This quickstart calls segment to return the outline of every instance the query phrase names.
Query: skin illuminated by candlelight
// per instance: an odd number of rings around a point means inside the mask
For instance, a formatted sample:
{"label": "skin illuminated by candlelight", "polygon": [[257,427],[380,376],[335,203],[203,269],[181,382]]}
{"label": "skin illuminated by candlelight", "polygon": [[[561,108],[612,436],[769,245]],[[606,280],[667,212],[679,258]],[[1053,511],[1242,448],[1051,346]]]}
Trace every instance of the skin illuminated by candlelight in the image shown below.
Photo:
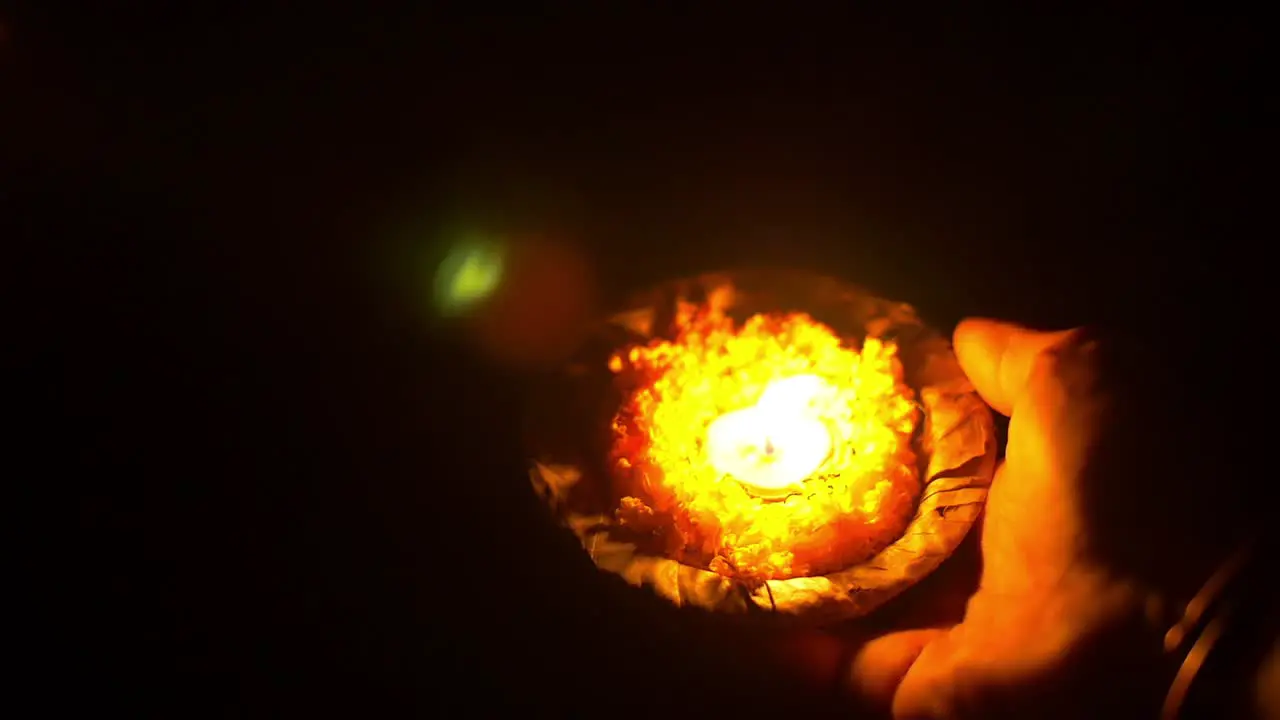
{"label": "skin illuminated by candlelight", "polygon": [[830,432],[814,411],[812,403],[826,383],[815,375],[801,375],[773,382],[767,387],[756,405],[723,415],[710,424],[707,431],[707,451],[710,462],[720,472],[743,484],[755,495],[763,497],[778,497],[802,490],[802,482],[818,470],[831,453],[832,443]]}

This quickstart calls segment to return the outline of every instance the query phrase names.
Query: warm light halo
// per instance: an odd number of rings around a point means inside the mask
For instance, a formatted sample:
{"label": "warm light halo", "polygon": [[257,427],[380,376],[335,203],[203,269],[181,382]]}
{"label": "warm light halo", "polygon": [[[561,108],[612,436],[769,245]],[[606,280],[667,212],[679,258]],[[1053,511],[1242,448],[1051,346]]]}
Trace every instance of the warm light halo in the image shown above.
{"label": "warm light halo", "polygon": [[[843,567],[864,560],[895,539],[909,518],[920,483],[911,441],[918,415],[912,392],[904,383],[895,344],[870,336],[859,343],[842,339],[830,328],[801,313],[757,314],[740,325],[708,304],[682,308],[675,336],[628,348],[612,357],[610,366],[628,388],[627,397],[614,422],[613,467],[627,489],[617,513],[620,523],[663,535],[675,555],[724,575],[752,579],[796,577]],[[706,446],[709,427],[725,414],[758,405],[771,383],[797,376],[814,376],[823,382],[813,401],[817,418],[831,429],[832,453],[800,491],[778,501],[753,495],[741,482],[729,482],[710,460]]]}

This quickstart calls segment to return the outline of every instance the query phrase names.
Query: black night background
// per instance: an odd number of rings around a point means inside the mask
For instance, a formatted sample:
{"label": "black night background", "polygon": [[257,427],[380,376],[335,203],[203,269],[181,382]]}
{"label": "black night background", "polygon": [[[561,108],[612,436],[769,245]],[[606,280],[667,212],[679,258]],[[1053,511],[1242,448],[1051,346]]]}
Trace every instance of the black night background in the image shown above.
{"label": "black night background", "polygon": [[[0,13],[0,77],[11,100],[0,134],[18,287],[36,283],[15,306],[32,338],[18,349],[40,408],[25,432],[53,432],[29,478],[56,495],[55,551],[39,564],[57,586],[58,637],[48,661],[68,678],[64,692],[166,717],[548,713],[688,714],[796,711],[790,685],[761,680],[714,623],[689,619],[597,572],[570,539],[556,532],[529,490],[518,439],[525,375],[486,359],[431,308],[433,266],[463,233],[564,238],[588,258],[606,307],[653,282],[728,266],[784,264],[820,270],[914,304],[928,321],[948,331],[962,317],[981,314],[1048,328],[1107,323],[1160,348],[1185,381],[1169,392],[1243,427],[1265,368],[1267,328],[1254,322],[1274,220],[1260,212],[1270,172],[1262,156],[1261,28],[1245,19],[1108,12],[995,17],[920,11],[913,17],[713,4],[671,12],[539,7],[385,10],[366,5],[94,6],[73,14],[40,4]],[[1221,455],[1243,464],[1234,429]]]}

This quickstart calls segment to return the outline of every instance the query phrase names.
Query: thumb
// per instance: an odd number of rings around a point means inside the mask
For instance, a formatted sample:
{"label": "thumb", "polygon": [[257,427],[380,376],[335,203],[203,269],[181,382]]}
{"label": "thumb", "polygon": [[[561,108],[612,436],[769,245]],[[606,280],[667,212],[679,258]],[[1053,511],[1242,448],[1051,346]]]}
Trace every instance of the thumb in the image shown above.
{"label": "thumb", "polygon": [[1072,331],[1040,332],[1012,324],[988,319],[973,318],[962,321],[956,329],[953,342],[960,365],[983,399],[997,411],[1006,415],[1010,413],[1015,399],[1022,393],[1036,358],[1040,353],[1066,338]]}

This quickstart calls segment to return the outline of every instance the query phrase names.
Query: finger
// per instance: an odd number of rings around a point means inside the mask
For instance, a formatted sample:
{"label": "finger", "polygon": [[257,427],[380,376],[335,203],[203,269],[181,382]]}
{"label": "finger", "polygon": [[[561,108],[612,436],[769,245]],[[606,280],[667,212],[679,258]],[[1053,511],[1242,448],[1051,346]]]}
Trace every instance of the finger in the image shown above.
{"label": "finger", "polygon": [[935,629],[917,629],[893,632],[869,639],[864,630],[856,629],[851,632],[834,634],[814,631],[790,633],[770,645],[773,656],[789,674],[814,693],[835,690],[855,706],[874,712],[877,716],[889,713],[897,687],[923,648],[946,631]]}
{"label": "finger", "polygon": [[857,652],[849,669],[849,683],[856,696],[876,709],[889,710],[892,706],[895,693],[908,671],[926,646],[943,635],[945,631],[938,629],[921,629],[896,632],[877,638],[867,643]]}
{"label": "finger", "polygon": [[932,720],[955,717],[955,692],[957,684],[963,681],[956,675],[959,668],[961,651],[957,645],[955,635],[962,630],[959,626],[951,631],[934,637],[918,654],[899,683],[891,700],[892,716],[904,720]]}
{"label": "finger", "polygon": [[1066,338],[1072,331],[1041,332],[994,320],[975,318],[962,321],[955,331],[953,344],[961,367],[985,401],[1000,413],[1008,415],[1016,398],[1022,393],[1037,357],[1041,352]]}

